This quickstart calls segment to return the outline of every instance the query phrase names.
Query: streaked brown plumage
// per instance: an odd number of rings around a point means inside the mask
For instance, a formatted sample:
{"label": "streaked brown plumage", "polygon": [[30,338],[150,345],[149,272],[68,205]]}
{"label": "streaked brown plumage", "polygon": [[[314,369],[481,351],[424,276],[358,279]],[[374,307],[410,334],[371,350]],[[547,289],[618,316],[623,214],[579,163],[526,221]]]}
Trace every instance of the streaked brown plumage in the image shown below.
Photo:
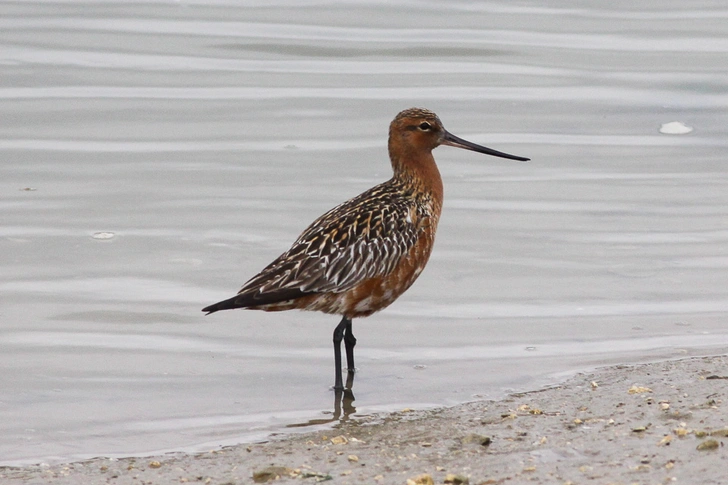
{"label": "streaked brown plumage", "polygon": [[289,249],[243,285],[236,296],[202,309],[210,313],[220,310],[242,308],[275,311],[295,309],[319,311],[344,316],[334,332],[336,374],[335,389],[342,389],[340,348],[341,340],[345,341],[349,373],[354,371],[353,349],[356,340],[351,332],[351,319],[367,316],[388,306],[412,285],[424,268],[430,256],[442,207],[443,193],[442,181],[431,151],[439,145],[445,144],[505,158],[525,161],[529,159],[503,153],[465,141],[447,132],[436,115],[426,109],[412,108],[398,114],[389,127],[389,153],[394,173],[393,177],[334,208],[317,219],[302,233]]}

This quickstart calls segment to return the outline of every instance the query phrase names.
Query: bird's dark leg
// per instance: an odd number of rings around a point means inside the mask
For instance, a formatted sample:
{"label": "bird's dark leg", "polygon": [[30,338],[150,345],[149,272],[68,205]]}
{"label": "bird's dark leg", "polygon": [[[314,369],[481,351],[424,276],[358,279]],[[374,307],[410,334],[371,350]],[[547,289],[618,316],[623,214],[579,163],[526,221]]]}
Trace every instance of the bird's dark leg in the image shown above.
{"label": "bird's dark leg", "polygon": [[355,373],[354,354],[354,347],[357,341],[352,332],[352,321],[347,318],[347,322],[345,330],[344,339],[347,359],[348,373]]}
{"label": "bird's dark leg", "polygon": [[[344,316],[341,321],[334,330],[333,337],[335,364],[335,383],[334,390],[342,390],[344,389],[342,377],[341,350],[341,343],[344,338],[345,329],[351,326],[351,321]],[[347,345],[347,359],[348,357],[348,342]]]}

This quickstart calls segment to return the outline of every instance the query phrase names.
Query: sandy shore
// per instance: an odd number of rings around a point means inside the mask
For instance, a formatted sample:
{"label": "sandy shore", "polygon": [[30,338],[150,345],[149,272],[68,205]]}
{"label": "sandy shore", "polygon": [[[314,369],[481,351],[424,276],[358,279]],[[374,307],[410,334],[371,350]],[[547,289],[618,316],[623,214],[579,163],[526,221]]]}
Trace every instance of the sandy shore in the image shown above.
{"label": "sandy shore", "polygon": [[728,453],[723,445],[728,439],[728,356],[718,356],[631,366],[618,366],[578,375],[558,387],[515,395],[501,401],[482,401],[434,411],[403,410],[390,415],[369,417],[348,421],[328,430],[272,438],[270,442],[235,446],[200,454],[174,454],[142,458],[109,459],[99,458],[77,463],[0,469],[0,483],[121,484],[205,483],[226,485],[269,481],[314,483],[327,480],[342,484],[353,483],[405,484],[410,480],[416,483],[541,483],[656,484],[660,483],[711,484],[728,483]]}

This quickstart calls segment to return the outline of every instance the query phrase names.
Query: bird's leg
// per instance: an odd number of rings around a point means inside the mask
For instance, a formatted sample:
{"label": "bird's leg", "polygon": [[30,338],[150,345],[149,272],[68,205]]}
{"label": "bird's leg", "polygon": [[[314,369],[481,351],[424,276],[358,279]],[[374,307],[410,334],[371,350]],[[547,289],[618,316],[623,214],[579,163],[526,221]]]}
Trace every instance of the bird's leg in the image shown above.
{"label": "bird's leg", "polygon": [[[344,389],[342,377],[341,350],[341,343],[344,338],[344,334],[347,324],[351,326],[351,321],[344,316],[341,321],[334,330],[333,337],[335,364],[335,383],[334,390],[342,390]],[[347,345],[347,359],[348,357],[348,343]]]}
{"label": "bird's leg", "polygon": [[354,354],[354,347],[357,341],[353,334],[352,329],[352,320],[348,319],[345,330],[344,339],[347,359],[348,373],[355,373]]}

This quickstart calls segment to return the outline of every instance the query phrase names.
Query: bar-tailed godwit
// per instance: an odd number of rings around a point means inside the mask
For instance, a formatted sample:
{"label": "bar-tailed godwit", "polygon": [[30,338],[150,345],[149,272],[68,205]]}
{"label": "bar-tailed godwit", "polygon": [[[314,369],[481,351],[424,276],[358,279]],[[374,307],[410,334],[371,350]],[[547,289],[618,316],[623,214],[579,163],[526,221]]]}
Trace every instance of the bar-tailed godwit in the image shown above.
{"label": "bar-tailed godwit", "polygon": [[342,390],[341,341],[345,342],[348,370],[351,374],[355,370],[353,349],[356,343],[352,330],[352,319],[368,316],[390,305],[414,283],[427,263],[432,250],[443,201],[442,180],[431,151],[440,145],[447,145],[514,160],[525,161],[529,159],[504,153],[466,141],[446,131],[436,114],[424,109],[412,108],[400,112],[390,124],[388,148],[394,174],[392,178],[335,207],[318,218],[300,235],[289,249],[244,284],[236,296],[206,307],[202,311],[212,313],[221,310],[241,308],[271,311],[298,309],[343,315],[333,334],[335,361],[335,389]]}

